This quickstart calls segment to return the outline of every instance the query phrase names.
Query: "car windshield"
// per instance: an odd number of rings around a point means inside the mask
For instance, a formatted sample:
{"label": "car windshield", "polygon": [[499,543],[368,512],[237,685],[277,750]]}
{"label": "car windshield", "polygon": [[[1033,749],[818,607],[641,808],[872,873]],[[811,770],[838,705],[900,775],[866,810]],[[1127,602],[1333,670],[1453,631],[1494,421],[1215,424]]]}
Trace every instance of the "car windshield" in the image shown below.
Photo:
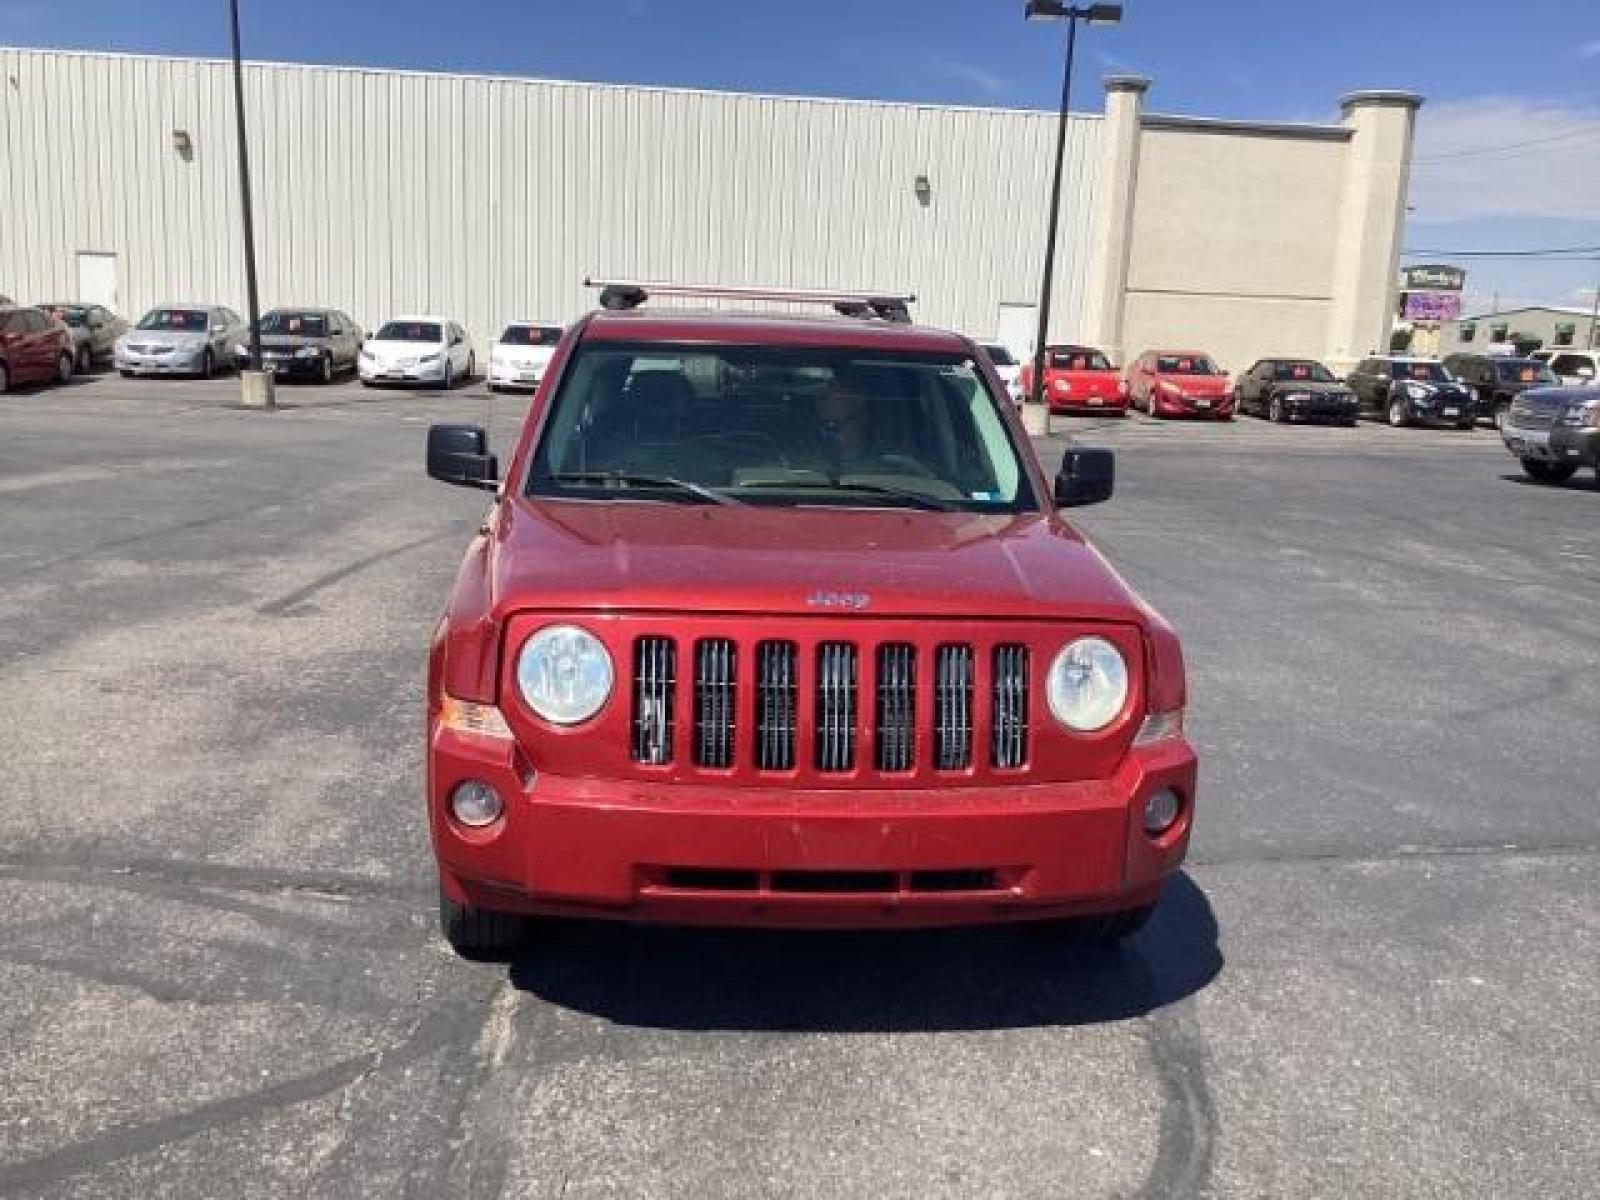
{"label": "car windshield", "polygon": [[1278,362],[1272,370],[1276,381],[1302,382],[1306,381],[1323,382],[1333,382],[1334,378],[1330,371],[1320,363],[1308,361]]}
{"label": "car windshield", "polygon": [[81,306],[61,305],[48,305],[44,308],[53,318],[70,326],[83,327],[87,325],[88,313],[86,308]]}
{"label": "car windshield", "polygon": [[1048,352],[1050,369],[1076,371],[1107,371],[1112,370],[1111,364],[1103,354],[1095,350],[1053,349]]}
{"label": "car windshield", "polygon": [[323,314],[280,311],[272,311],[261,318],[260,332],[265,335],[295,336],[316,338],[327,337],[327,320]]}
{"label": "car windshield", "polygon": [[152,310],[143,317],[137,327],[142,330],[166,330],[205,331],[208,323],[207,313],[202,310],[161,308]]}
{"label": "car windshield", "polygon": [[562,332],[561,328],[556,326],[514,325],[507,326],[500,338],[500,344],[506,345],[538,347],[543,346],[553,346],[558,343]]}
{"label": "car windshield", "polygon": [[998,405],[971,358],[957,354],[883,354],[835,348],[598,343],[582,345],[546,420],[526,487],[529,495],[596,498],[610,495],[697,504],[710,498],[755,504],[913,507],[982,512],[1017,512],[1034,506],[1028,478]]}
{"label": "car windshield", "polygon": [[1200,376],[1210,376],[1220,374],[1216,366],[1208,357],[1181,355],[1168,356],[1164,355],[1158,358],[1158,372],[1162,374]]}
{"label": "car windshield", "polygon": [[392,321],[383,325],[375,336],[375,340],[386,341],[429,343],[438,343],[443,341],[441,325],[437,323],[408,321]]}
{"label": "car windshield", "polygon": [[985,343],[981,345],[993,364],[997,367],[1008,367],[1017,365],[1017,361],[1006,346],[996,343]]}
{"label": "car windshield", "polygon": [[1397,362],[1392,365],[1394,378],[1431,382],[1449,382],[1453,378],[1440,362]]}
{"label": "car windshield", "polygon": [[1515,382],[1531,384],[1551,384],[1559,382],[1557,377],[1546,363],[1531,360],[1523,361],[1499,361],[1495,365],[1497,377],[1504,382]]}

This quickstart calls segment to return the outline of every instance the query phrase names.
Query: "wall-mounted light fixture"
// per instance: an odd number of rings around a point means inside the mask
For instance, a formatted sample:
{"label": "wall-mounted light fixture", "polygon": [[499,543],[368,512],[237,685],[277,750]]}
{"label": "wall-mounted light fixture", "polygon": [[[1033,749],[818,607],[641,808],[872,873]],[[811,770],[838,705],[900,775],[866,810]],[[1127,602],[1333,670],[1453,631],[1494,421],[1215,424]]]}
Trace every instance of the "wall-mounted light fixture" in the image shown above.
{"label": "wall-mounted light fixture", "polygon": [[914,180],[914,193],[920,205],[927,208],[930,204],[932,192],[930,180],[926,174],[919,174]]}
{"label": "wall-mounted light fixture", "polygon": [[191,160],[193,156],[193,143],[190,133],[184,129],[174,129],[171,134],[173,147],[178,156],[186,162]]}

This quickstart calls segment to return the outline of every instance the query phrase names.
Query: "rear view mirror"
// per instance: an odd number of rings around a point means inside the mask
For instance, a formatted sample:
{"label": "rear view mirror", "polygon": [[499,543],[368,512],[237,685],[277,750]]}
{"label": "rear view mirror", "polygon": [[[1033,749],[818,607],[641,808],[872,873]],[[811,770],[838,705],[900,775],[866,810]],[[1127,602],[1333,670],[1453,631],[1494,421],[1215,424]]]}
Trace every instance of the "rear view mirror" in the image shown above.
{"label": "rear view mirror", "polygon": [[1078,507],[1100,503],[1109,499],[1114,492],[1115,462],[1113,451],[1101,448],[1069,448],[1064,457],[1054,485],[1055,501],[1058,508]]}
{"label": "rear view mirror", "polygon": [[438,424],[430,427],[427,442],[427,474],[432,478],[450,484],[489,490],[497,490],[499,483],[497,458],[488,452],[488,436],[481,427],[464,424]]}

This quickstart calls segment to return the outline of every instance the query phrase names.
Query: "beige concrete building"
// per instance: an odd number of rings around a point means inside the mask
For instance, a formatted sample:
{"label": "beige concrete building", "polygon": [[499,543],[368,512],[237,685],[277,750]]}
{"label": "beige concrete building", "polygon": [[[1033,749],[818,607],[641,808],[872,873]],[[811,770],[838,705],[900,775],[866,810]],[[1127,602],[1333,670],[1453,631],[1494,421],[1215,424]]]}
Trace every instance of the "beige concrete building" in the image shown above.
{"label": "beige concrete building", "polygon": [[[917,319],[1032,347],[1055,127],[1054,113],[766,96],[319,66],[253,64],[246,67],[262,304],[334,304],[369,326],[405,310],[453,314],[483,344],[513,317],[571,319],[593,303],[580,284],[587,273],[747,283],[904,289],[918,294]],[[1310,354],[1345,363],[1384,343],[1388,331],[1416,98],[1399,92],[1347,96],[1341,123],[1326,125],[1233,122],[1146,113],[1147,80],[1108,79],[1103,112],[1072,116],[1051,337],[1101,343],[1119,359],[1155,344],[1210,350],[1234,370],[1265,354]],[[230,66],[212,60],[0,49],[0,290],[21,299],[83,297],[134,315],[165,299],[244,305]]]}

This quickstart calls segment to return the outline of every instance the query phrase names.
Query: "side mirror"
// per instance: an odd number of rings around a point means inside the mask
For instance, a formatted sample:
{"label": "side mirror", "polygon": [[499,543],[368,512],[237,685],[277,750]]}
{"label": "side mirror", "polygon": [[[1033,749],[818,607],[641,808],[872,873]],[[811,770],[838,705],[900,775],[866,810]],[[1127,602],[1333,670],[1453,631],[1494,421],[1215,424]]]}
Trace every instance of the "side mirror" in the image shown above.
{"label": "side mirror", "polygon": [[432,478],[450,484],[487,490],[496,490],[499,484],[497,459],[489,453],[487,433],[481,427],[464,424],[437,424],[429,427],[426,458],[427,474]]}
{"label": "side mirror", "polygon": [[1079,507],[1100,503],[1109,499],[1114,491],[1115,459],[1112,451],[1101,448],[1068,448],[1054,483],[1054,498],[1058,508]]}
{"label": "side mirror", "polygon": [[1585,365],[1580,365],[1575,369],[1575,374],[1578,378],[1593,381],[1596,376],[1595,368]]}

